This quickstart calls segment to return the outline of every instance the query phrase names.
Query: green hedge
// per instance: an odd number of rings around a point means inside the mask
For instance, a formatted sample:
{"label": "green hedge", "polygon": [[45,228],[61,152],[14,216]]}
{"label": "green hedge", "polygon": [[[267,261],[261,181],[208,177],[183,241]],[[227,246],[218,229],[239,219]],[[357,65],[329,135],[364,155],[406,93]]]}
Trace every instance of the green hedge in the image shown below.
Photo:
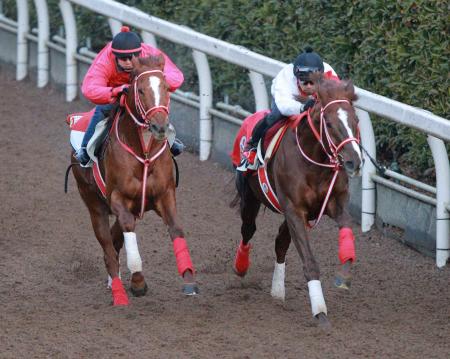
{"label": "green hedge", "polygon": [[[138,8],[150,14],[175,23],[189,26],[195,30],[232,43],[244,46],[254,51],[285,62],[291,62],[305,45],[309,44],[344,78],[351,78],[357,86],[387,97],[428,110],[439,116],[449,118],[449,37],[448,2],[443,0],[344,0],[340,1],[324,0],[293,1],[265,0],[189,0],[165,1],[122,0],[121,2]],[[374,122],[380,156],[382,160],[399,162],[406,172],[413,170],[420,175],[433,165],[425,136],[416,131],[376,118]],[[213,72],[215,97],[218,101],[227,95],[232,103],[239,103],[248,109],[253,107],[253,97],[246,72],[240,68],[212,59],[211,66]],[[91,36],[94,48],[101,47],[103,42],[111,38],[104,18],[90,14],[86,10],[77,9],[78,20],[81,25],[79,39]],[[171,45],[158,39],[158,43],[180,66],[185,73],[187,80],[182,90],[188,91],[196,88],[196,76],[190,51],[178,45]],[[49,8],[57,8],[58,0],[49,0]],[[7,0],[6,5],[16,4],[14,0]],[[58,16],[53,18],[55,23],[60,21],[59,10]]]}

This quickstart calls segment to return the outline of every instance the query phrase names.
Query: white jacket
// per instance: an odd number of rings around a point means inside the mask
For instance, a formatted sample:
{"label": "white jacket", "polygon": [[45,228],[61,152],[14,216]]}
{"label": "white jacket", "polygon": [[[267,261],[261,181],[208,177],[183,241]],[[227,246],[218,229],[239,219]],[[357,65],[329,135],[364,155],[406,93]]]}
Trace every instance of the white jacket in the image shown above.
{"label": "white jacket", "polygon": [[[284,67],[272,81],[271,92],[277,106],[282,115],[287,116],[296,115],[302,113],[303,103],[299,100],[300,92],[297,84],[297,80],[293,72],[293,64],[289,64]],[[324,62],[324,78],[332,78],[339,79],[333,68],[328,64]]]}

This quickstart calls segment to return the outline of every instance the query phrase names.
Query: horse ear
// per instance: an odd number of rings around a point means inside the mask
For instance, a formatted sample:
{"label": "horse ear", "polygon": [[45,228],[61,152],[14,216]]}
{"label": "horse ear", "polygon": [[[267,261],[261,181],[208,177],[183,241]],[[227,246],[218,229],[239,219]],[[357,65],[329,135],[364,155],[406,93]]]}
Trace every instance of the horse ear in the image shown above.
{"label": "horse ear", "polygon": [[346,83],[345,87],[345,91],[348,92],[354,92],[354,86],[352,81],[350,80],[349,79]]}
{"label": "horse ear", "polygon": [[351,80],[347,80],[349,81],[346,81],[345,88],[344,88],[346,93],[348,94],[349,99],[353,100],[351,101],[356,101],[357,99],[357,94],[356,96],[354,85],[352,81]]}
{"label": "horse ear", "polygon": [[164,69],[165,61],[164,55],[160,54],[155,57],[155,66],[161,69],[162,70]]}

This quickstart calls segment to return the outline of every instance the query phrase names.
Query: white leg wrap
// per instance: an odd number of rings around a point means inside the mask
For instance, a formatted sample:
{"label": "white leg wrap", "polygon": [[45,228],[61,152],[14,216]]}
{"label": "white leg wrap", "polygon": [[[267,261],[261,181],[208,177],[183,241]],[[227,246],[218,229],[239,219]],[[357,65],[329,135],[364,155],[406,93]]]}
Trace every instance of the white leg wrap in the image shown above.
{"label": "white leg wrap", "polygon": [[285,263],[280,264],[276,262],[275,261],[275,265],[273,275],[272,284],[271,295],[276,299],[285,300]]}
{"label": "white leg wrap", "polygon": [[131,273],[139,272],[142,271],[142,261],[139,252],[137,244],[136,234],[133,232],[124,232],[124,238],[125,246],[127,257],[127,265]]}
{"label": "white leg wrap", "polygon": [[309,294],[311,303],[312,313],[314,317],[320,313],[322,313],[327,314],[327,310],[323,294],[322,292],[321,283],[319,280],[312,280],[308,282],[308,284]]}

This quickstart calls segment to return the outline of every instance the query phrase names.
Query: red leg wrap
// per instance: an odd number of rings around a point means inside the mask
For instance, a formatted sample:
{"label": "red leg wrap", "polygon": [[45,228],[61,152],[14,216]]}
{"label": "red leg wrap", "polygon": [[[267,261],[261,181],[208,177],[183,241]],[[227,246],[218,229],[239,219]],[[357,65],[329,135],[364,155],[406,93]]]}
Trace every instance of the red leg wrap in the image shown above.
{"label": "red leg wrap", "polygon": [[350,260],[354,263],[356,259],[354,241],[354,237],[352,229],[347,227],[342,227],[339,232],[339,249],[338,256],[341,263],[343,264],[349,260]]}
{"label": "red leg wrap", "polygon": [[113,300],[113,305],[116,306],[126,306],[129,304],[128,297],[124,288],[121,280],[119,277],[115,277],[112,281],[112,287],[111,285]]}
{"label": "red leg wrap", "polygon": [[242,241],[241,241],[239,246],[237,249],[235,259],[235,270],[236,270],[238,274],[243,275],[246,273],[250,265],[249,253],[250,251],[250,244],[244,245]]}
{"label": "red leg wrap", "polygon": [[186,240],[181,237],[177,237],[173,242],[173,247],[179,273],[182,277],[186,270],[191,270],[194,274],[194,269],[192,264],[191,259],[187,245]]}

